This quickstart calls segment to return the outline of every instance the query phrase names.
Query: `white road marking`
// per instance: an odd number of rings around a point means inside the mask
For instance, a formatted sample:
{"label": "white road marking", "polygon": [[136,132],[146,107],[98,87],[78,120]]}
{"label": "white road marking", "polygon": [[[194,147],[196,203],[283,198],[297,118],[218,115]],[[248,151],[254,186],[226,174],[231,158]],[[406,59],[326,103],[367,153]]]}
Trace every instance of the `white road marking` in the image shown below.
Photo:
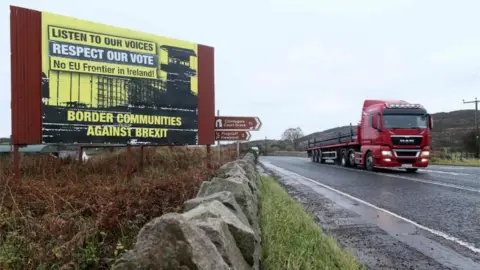
{"label": "white road marking", "polygon": [[317,185],[332,191],[363,204],[364,204],[378,210],[395,217],[413,225],[421,229],[426,231],[462,246],[467,248],[472,251],[476,253],[480,253],[480,248],[475,247],[475,244],[469,243],[440,231],[429,228],[418,223],[385,209],[370,203],[346,193],[324,184],[318,182],[310,178],[301,175],[291,171],[281,168],[270,163],[271,162],[259,161],[264,165],[278,171],[288,175],[288,174],[296,176]]}
{"label": "white road marking", "polygon": [[458,166],[440,165],[436,165],[434,164],[428,167],[433,168],[437,168],[439,167],[443,169],[461,170],[465,170],[480,169],[479,167],[475,166]]}
{"label": "white road marking", "polygon": [[446,174],[458,176],[469,176],[472,174],[465,173],[453,172],[441,171],[425,169],[420,169],[420,171],[431,173]]}
{"label": "white road marking", "polygon": [[[373,174],[379,175],[387,177],[404,179],[406,180],[423,183],[446,187],[453,188],[461,190],[474,192],[479,193],[480,193],[480,189],[477,189],[469,187],[454,184],[439,182],[417,178],[416,178],[405,176],[394,174],[390,174],[378,172],[372,172],[364,170],[359,169],[349,168],[339,166],[335,166],[335,168],[358,172]],[[329,166],[327,165],[321,164],[323,165],[321,166]]]}

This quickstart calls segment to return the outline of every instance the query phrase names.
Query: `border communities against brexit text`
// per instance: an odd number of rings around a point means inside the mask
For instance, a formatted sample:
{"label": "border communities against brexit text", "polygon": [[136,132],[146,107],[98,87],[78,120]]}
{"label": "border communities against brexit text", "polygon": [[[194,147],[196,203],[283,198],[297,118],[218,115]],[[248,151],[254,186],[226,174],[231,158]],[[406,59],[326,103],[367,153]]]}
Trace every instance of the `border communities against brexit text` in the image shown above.
{"label": "border communities against brexit text", "polygon": [[100,136],[109,137],[122,136],[146,138],[164,138],[168,137],[168,128],[131,127],[130,125],[148,125],[176,127],[180,127],[182,124],[182,118],[173,116],[144,115],[125,113],[97,112],[79,111],[69,110],[67,113],[67,122],[77,122],[100,123],[104,125],[88,125],[86,135],[89,136]]}

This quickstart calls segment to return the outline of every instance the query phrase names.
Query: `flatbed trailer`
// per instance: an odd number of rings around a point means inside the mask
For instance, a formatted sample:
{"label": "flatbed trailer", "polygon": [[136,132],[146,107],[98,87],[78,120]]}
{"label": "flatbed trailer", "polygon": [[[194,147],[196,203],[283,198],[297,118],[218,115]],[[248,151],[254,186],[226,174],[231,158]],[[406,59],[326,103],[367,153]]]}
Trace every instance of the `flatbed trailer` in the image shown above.
{"label": "flatbed trailer", "polygon": [[[313,160],[311,161],[323,163],[324,160],[332,160],[340,162],[342,161],[338,159],[339,156],[338,149],[360,149],[360,143],[357,136],[358,132],[356,128],[350,124],[349,132],[336,132],[332,135],[322,137],[318,139],[316,138],[307,142],[307,152],[309,152],[309,156]],[[311,153],[314,151],[320,151],[321,149],[323,156],[323,160],[316,161],[315,159],[319,159],[319,155],[312,155]]]}

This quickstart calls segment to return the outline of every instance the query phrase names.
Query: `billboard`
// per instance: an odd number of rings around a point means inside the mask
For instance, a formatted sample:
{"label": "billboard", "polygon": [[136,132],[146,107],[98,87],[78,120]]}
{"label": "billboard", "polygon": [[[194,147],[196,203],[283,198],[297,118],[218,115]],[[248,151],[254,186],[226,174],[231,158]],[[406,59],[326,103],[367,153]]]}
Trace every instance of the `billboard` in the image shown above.
{"label": "billboard", "polygon": [[[38,77],[40,94],[32,94],[35,89],[25,90],[24,96],[31,98],[40,97],[40,110],[41,143],[113,143],[117,144],[138,143],[163,145],[208,144],[213,143],[214,138],[213,125],[214,119],[213,48],[189,42],[72,18],[60,15],[11,7],[17,14],[11,14],[11,22],[19,27],[12,26],[12,37],[17,32],[16,41],[12,43],[12,54],[21,52],[22,42],[38,43],[41,59],[41,71]],[[19,19],[18,10],[26,12],[36,12],[39,25],[32,28],[40,30],[36,40],[31,37],[19,42],[21,34],[20,23],[28,25],[31,15]],[[14,65],[35,65],[35,59],[12,57],[12,102],[26,103],[14,95],[14,87],[18,88],[21,82],[15,86]],[[16,115],[12,105],[12,127],[13,137],[19,133],[19,118],[26,120],[26,115],[32,116],[32,110],[27,108],[17,110]],[[34,139],[30,136],[24,136],[29,142]]]}

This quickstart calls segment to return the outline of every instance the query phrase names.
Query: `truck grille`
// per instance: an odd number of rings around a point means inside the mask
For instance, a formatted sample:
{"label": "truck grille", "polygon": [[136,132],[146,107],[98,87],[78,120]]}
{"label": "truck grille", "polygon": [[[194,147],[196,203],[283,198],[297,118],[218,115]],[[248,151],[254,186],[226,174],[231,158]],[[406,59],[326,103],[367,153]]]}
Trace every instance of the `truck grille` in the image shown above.
{"label": "truck grille", "polygon": [[399,145],[404,146],[408,145],[413,146],[420,146],[422,142],[423,138],[424,137],[405,136],[392,136],[391,138],[393,146],[394,145]]}
{"label": "truck grille", "polygon": [[417,157],[419,153],[419,150],[414,151],[410,150],[405,150],[397,149],[399,150],[394,150],[396,157],[401,158],[406,158]]}

